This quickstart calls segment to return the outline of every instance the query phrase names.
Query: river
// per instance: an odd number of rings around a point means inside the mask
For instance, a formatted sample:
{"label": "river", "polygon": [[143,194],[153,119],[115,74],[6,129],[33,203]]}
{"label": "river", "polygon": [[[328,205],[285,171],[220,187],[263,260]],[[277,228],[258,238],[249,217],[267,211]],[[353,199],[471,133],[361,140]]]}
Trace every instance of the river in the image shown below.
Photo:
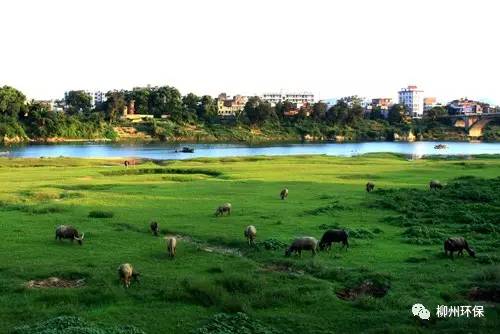
{"label": "river", "polygon": [[[415,157],[421,157],[425,155],[466,155],[489,154],[500,154],[500,143],[463,142],[362,142],[360,143],[327,143],[273,144],[259,145],[208,143],[198,144],[148,143],[103,143],[63,144],[37,144],[0,147],[0,156],[13,157],[97,157],[101,158],[112,157],[136,157],[156,159],[186,159],[200,157],[223,157],[264,155],[268,156],[289,155],[301,155],[322,154],[334,156],[353,156],[368,153],[385,152],[400,153]],[[194,153],[176,153],[175,149],[179,149],[183,146],[194,148]],[[446,144],[447,148],[438,150],[433,147],[437,144]]]}

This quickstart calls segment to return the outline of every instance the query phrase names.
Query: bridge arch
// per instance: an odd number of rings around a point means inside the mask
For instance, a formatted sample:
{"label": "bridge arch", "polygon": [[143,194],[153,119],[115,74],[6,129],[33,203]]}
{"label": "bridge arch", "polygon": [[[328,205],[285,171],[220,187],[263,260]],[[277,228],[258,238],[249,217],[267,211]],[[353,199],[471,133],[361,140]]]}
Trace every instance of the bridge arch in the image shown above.
{"label": "bridge arch", "polygon": [[486,125],[494,119],[492,118],[486,117],[488,118],[483,118],[475,122],[468,130],[468,136],[471,137],[481,137],[483,134],[483,130]]}

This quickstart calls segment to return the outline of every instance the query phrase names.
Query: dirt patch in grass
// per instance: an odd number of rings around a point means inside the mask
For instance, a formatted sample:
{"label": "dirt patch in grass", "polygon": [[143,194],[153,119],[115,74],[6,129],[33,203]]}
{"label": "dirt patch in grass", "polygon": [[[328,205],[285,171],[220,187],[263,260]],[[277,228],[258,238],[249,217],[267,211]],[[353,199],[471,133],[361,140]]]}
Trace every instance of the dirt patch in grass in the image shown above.
{"label": "dirt patch in grass", "polygon": [[221,172],[215,170],[203,169],[189,168],[191,169],[169,168],[141,168],[137,169],[127,169],[111,171],[101,172],[102,175],[109,176],[135,175],[160,174],[175,174],[184,175],[188,174],[195,175],[204,175],[212,177],[217,177],[222,176]]}
{"label": "dirt patch in grass", "polygon": [[302,270],[296,270],[291,267],[286,265],[287,264],[279,263],[271,263],[273,264],[268,264],[261,268],[262,271],[267,272],[274,272],[291,274],[296,275],[304,275],[305,272]]}
{"label": "dirt patch in grass", "polygon": [[241,257],[242,253],[238,249],[220,246],[201,246],[200,249],[201,250],[206,252],[215,253],[226,255],[232,255]]}
{"label": "dirt patch in grass", "polygon": [[195,245],[198,249],[206,252],[227,255],[240,256],[238,257],[244,256],[239,249],[235,248],[228,247],[220,245],[208,244],[201,241],[195,239],[190,236],[176,233],[169,231],[165,234],[164,238],[174,237],[179,240]]}
{"label": "dirt patch in grass", "polygon": [[85,278],[75,279],[67,279],[56,277],[49,277],[49,278],[37,280],[31,280],[26,283],[26,287],[31,289],[32,288],[76,288],[81,287],[85,285]]}
{"label": "dirt patch in grass", "polygon": [[358,298],[364,295],[369,295],[375,297],[380,298],[386,295],[389,290],[389,286],[385,284],[382,284],[378,282],[370,280],[365,280],[360,284],[354,287],[341,290],[336,293],[339,298],[346,300],[353,300]]}

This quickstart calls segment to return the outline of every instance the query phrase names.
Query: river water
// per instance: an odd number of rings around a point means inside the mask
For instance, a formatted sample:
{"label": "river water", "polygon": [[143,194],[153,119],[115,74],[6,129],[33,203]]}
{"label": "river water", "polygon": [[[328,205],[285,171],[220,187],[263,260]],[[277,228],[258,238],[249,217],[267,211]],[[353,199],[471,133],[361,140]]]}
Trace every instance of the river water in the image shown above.
{"label": "river water", "polygon": [[[400,153],[415,157],[420,157],[426,155],[466,155],[489,154],[500,154],[500,143],[466,142],[363,142],[359,143],[325,143],[275,144],[257,145],[213,143],[195,144],[153,143],[95,143],[73,144],[56,144],[42,145],[36,144],[4,147],[0,147],[0,156],[15,157],[101,157],[138,157],[156,159],[186,159],[200,157],[223,157],[264,155],[268,156],[287,155],[299,155],[322,154],[334,156],[353,156],[367,153],[384,152]],[[194,153],[178,153],[174,151],[184,146],[194,148]],[[438,150],[433,147],[437,144],[446,144],[448,148]]]}

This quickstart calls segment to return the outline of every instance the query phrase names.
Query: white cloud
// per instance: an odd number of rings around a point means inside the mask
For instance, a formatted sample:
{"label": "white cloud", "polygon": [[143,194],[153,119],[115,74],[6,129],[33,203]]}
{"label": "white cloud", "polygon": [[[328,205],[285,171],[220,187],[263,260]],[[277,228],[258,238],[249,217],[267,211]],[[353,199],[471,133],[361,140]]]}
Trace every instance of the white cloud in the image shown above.
{"label": "white cloud", "polygon": [[476,0],[371,1],[367,0],[322,1],[234,0],[186,0],[156,1],[152,0],[64,1],[17,0],[0,2],[0,30],[2,34],[0,54],[0,84],[13,85],[35,98],[60,97],[66,89],[96,89],[129,88],[150,83],[154,85],[167,84],[178,87],[182,93],[215,94],[220,92],[252,94],[281,89],[310,90],[324,98],[355,94],[366,96],[395,96],[398,89],[410,83],[418,84],[426,93],[444,100],[463,96],[489,98],[500,104],[500,92],[497,80],[500,75],[497,15],[500,8],[496,1]]}

